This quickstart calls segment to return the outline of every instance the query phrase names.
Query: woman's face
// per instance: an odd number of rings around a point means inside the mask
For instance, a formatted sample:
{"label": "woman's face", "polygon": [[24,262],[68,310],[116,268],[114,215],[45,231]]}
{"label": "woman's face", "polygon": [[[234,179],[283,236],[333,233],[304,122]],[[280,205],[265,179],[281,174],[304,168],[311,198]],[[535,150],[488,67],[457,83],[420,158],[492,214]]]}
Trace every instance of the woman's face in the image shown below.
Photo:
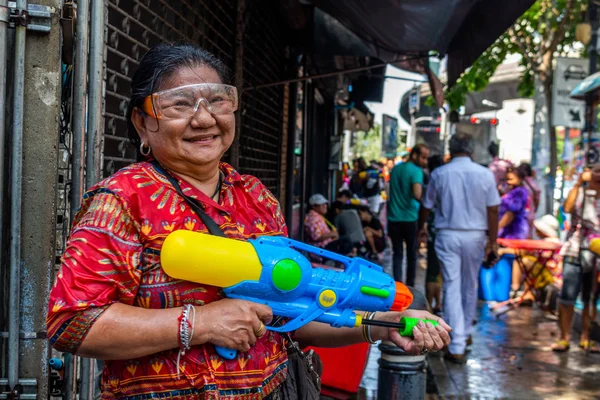
{"label": "woman's face", "polygon": [[518,175],[513,172],[507,172],[506,176],[506,180],[507,184],[514,187],[514,186],[518,186],[521,184],[521,180]]}
{"label": "woman's face", "polygon": [[328,205],[326,204],[322,204],[320,205],[316,205],[312,207],[319,213],[319,214],[324,215],[326,214],[328,209]]}
{"label": "woman's face", "polygon": [[[185,119],[175,119],[161,118],[160,122],[137,109],[132,116],[132,120],[143,143],[150,146],[154,157],[165,167],[176,172],[187,172],[196,168],[218,163],[221,158],[231,145],[235,136],[235,119],[234,114],[218,115],[212,115],[202,103],[192,117]],[[222,83],[218,73],[212,68],[205,66],[197,66],[192,68],[188,67],[180,68],[167,77],[157,92],[182,86],[203,83]]]}

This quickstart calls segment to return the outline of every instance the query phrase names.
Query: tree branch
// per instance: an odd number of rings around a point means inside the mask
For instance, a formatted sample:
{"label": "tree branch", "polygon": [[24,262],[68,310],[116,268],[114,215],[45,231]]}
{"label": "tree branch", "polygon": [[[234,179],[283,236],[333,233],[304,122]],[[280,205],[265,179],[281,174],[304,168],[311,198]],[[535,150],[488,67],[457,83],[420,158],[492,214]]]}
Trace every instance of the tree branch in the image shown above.
{"label": "tree branch", "polygon": [[532,70],[535,71],[539,68],[539,63],[530,56],[530,50],[521,39],[523,37],[515,31],[512,26],[507,32],[509,36],[512,43],[518,46],[521,51],[523,56],[531,67]]}
{"label": "tree branch", "polygon": [[569,0],[565,7],[564,15],[557,28],[552,34],[547,43],[549,43],[547,47],[543,46],[541,48],[541,55],[545,54],[546,52],[550,52],[554,53],[557,49],[558,45],[564,37],[566,24],[568,23],[571,18],[571,11],[574,5],[575,0]]}

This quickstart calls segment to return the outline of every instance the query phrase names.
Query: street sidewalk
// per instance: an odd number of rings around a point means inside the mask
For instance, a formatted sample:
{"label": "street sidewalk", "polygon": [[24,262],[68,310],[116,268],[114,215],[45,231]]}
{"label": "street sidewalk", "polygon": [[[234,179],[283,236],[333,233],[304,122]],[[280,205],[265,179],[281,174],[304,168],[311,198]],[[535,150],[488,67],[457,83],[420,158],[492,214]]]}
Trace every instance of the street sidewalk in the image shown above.
{"label": "street sidewalk", "polygon": [[428,357],[430,370],[437,393],[431,395],[431,399],[575,399],[600,399],[600,355],[586,353],[577,346],[577,337],[573,338],[570,351],[566,353],[552,353],[550,346],[557,340],[558,328],[555,319],[548,319],[543,311],[529,307],[524,307],[511,311],[497,319],[488,309],[487,304],[481,303],[478,323],[475,327],[473,341],[466,365],[462,366],[446,362],[439,354]]}
{"label": "street sidewalk", "polygon": [[[428,355],[428,399],[434,400],[522,399],[560,399],[571,400],[600,399],[600,355],[586,353],[577,347],[578,337],[574,336],[569,353],[553,353],[549,347],[557,340],[558,330],[555,318],[548,318],[544,312],[535,308],[525,307],[510,311],[497,319],[488,309],[487,304],[480,302],[477,323],[474,328],[473,341],[467,364],[462,366],[446,362],[440,353]],[[358,399],[376,399],[379,351],[376,346],[372,346]],[[424,259],[419,259],[415,288],[423,292],[426,264]],[[385,271],[391,274],[391,251],[387,248],[385,254],[383,265]],[[594,326],[592,338],[600,340],[600,327]],[[576,315],[574,330],[578,331],[578,319]]]}

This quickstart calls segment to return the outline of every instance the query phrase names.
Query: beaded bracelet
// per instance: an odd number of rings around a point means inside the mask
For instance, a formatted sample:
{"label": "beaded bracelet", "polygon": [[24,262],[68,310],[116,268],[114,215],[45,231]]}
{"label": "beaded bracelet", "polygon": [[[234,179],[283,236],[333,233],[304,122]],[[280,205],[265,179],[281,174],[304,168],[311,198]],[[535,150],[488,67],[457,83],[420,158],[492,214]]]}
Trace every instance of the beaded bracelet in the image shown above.
{"label": "beaded bracelet", "polygon": [[190,320],[190,312],[194,309],[192,305],[186,304],[183,309],[181,315],[178,320],[179,322],[179,342],[180,350],[183,354],[191,348],[191,337],[193,333],[192,331],[193,329],[192,323]]}
{"label": "beaded bracelet", "polygon": [[179,378],[180,371],[180,367],[179,367],[181,356],[184,356],[187,351],[191,349],[191,341],[194,336],[196,311],[194,306],[190,304],[186,304],[183,308],[182,313],[178,319],[179,325],[178,340],[180,351],[179,349],[177,360],[177,377]]}

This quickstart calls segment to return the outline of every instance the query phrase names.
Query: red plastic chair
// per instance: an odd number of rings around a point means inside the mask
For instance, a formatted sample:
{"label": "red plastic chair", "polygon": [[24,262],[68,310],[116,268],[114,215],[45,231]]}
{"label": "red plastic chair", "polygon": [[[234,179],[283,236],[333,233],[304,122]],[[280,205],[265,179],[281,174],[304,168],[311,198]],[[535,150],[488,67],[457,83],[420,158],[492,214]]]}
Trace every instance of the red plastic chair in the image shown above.
{"label": "red plastic chair", "polygon": [[321,394],[336,399],[344,400],[357,393],[368,359],[370,346],[367,342],[338,348],[312,348],[320,357],[323,363],[322,387]]}
{"label": "red plastic chair", "polygon": [[[495,315],[499,316],[514,308],[519,307],[523,301],[527,293],[531,292],[538,303],[542,304],[542,291],[536,288],[536,281],[542,274],[547,267],[547,263],[556,256],[561,247],[560,243],[538,240],[498,239],[498,244],[502,246],[516,250],[515,257],[523,275],[521,282],[527,284],[523,293],[519,296],[511,298],[509,300],[495,304],[490,308]],[[524,256],[533,256],[535,259],[534,265],[528,268],[523,261]],[[542,265],[535,273],[535,264]]]}

